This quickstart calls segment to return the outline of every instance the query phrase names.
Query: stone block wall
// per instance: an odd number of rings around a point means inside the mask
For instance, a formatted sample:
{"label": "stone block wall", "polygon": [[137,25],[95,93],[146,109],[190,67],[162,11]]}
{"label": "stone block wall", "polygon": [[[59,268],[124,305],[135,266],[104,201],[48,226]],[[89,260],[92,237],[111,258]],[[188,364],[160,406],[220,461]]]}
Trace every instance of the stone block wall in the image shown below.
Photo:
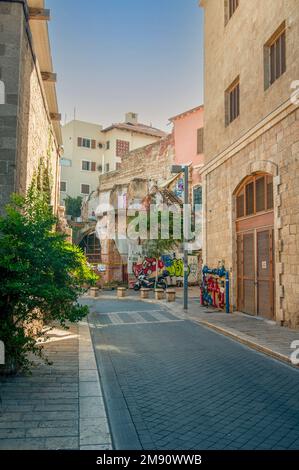
{"label": "stone block wall", "polygon": [[204,262],[211,266],[217,266],[219,261],[224,260],[226,268],[232,271],[232,303],[236,306],[236,241],[235,218],[235,202],[234,193],[236,189],[246,176],[259,172],[265,172],[273,175],[274,179],[275,259],[276,320],[294,328],[299,328],[299,183],[299,108],[291,104],[274,119],[269,118],[269,123],[249,138],[236,150],[226,154],[217,162],[206,169],[203,175],[205,211],[204,216]]}
{"label": "stone block wall", "polygon": [[8,201],[11,193],[16,192],[24,194],[30,184],[34,172],[38,165],[40,158],[45,158],[49,155],[51,173],[52,193],[52,205],[57,211],[58,199],[59,156],[55,135],[50,117],[38,63],[32,52],[27,32],[28,27],[22,3],[0,2],[0,79],[5,83],[6,99],[5,104],[0,105],[0,212]]}
{"label": "stone block wall", "polygon": [[0,80],[4,83],[5,97],[5,103],[0,105],[0,212],[3,207],[9,200],[9,195],[16,190],[16,174],[18,111],[19,83],[20,67],[20,55],[21,29],[17,26],[21,24],[23,12],[23,8],[21,4],[15,4],[7,2],[0,2]]}

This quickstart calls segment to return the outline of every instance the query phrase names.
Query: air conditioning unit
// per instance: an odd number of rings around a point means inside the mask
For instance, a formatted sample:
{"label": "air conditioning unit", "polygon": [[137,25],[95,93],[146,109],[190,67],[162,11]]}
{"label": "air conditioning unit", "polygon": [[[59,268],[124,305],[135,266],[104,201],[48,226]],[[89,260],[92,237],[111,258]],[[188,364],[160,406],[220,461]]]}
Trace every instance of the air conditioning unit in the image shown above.
{"label": "air conditioning unit", "polygon": [[98,143],[98,148],[102,149],[104,146],[105,145],[101,142]]}
{"label": "air conditioning unit", "polygon": [[103,169],[102,165],[98,165],[97,168],[97,169],[101,174]]}

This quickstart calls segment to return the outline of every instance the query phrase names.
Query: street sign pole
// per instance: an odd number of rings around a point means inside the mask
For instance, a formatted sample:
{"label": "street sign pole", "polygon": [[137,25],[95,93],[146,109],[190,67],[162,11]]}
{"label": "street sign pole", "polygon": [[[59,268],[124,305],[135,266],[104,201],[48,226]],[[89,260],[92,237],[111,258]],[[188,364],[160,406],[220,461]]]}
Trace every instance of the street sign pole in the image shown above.
{"label": "street sign pole", "polygon": [[184,310],[188,310],[188,249],[187,245],[188,241],[188,234],[187,232],[189,225],[188,217],[189,213],[188,209],[189,195],[189,167],[185,165],[184,170],[184,222],[183,226],[184,238]]}

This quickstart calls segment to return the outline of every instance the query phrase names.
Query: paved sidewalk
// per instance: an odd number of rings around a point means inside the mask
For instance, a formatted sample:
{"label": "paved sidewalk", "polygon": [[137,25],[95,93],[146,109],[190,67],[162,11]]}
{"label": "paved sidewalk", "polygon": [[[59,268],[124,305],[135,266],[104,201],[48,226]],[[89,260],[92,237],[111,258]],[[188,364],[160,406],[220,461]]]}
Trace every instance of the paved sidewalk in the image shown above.
{"label": "paved sidewalk", "polygon": [[53,365],[49,366],[37,359],[31,375],[19,375],[14,377],[0,378],[0,450],[38,450],[79,449],[84,450],[111,449],[111,441],[93,349],[88,325],[85,321],[79,325],[72,325],[70,330],[53,329],[49,335],[49,339],[45,347],[46,354]]}

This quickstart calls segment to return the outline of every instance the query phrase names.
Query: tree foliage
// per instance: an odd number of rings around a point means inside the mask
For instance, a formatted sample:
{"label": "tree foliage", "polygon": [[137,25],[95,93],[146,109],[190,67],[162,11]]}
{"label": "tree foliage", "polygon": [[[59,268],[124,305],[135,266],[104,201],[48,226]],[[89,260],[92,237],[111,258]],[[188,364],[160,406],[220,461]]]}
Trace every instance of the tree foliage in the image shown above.
{"label": "tree foliage", "polygon": [[80,196],[76,197],[66,196],[65,200],[66,214],[71,216],[74,218],[80,217],[81,215],[81,211],[83,198]]}
{"label": "tree foliage", "polygon": [[43,190],[42,186],[33,183],[25,198],[15,195],[6,209],[6,213],[0,220],[0,339],[4,342],[6,358],[18,368],[28,369],[30,365],[28,353],[42,355],[42,347],[31,327],[35,320],[40,320],[41,314],[45,322],[58,321],[62,327],[66,327],[67,322],[77,322],[89,313],[87,307],[79,305],[78,297],[84,292],[83,286],[93,285],[97,279],[94,273],[90,270],[83,252],[78,248],[67,242],[64,235],[54,231],[56,220],[49,205],[48,192]]}

